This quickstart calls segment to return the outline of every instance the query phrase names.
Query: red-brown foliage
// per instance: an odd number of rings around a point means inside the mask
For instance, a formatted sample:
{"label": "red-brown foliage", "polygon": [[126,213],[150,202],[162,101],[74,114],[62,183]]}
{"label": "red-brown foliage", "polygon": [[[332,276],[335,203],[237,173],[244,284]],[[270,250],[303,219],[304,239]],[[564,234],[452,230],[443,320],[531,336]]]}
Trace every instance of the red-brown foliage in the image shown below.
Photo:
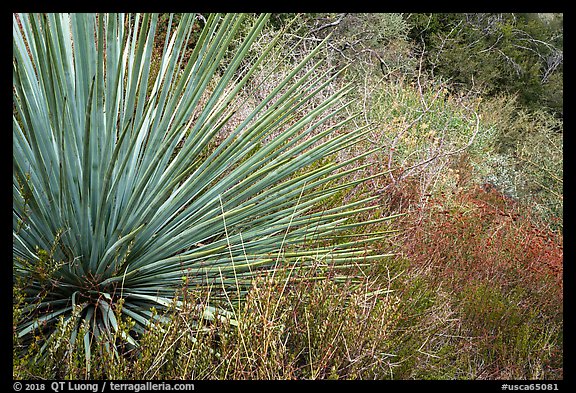
{"label": "red-brown foliage", "polygon": [[563,243],[562,234],[550,230],[544,225],[538,226],[533,220],[516,202],[491,187],[484,186],[462,191],[453,195],[448,200],[444,194],[430,199],[427,209],[417,218],[407,219],[404,223],[407,227],[404,251],[416,268],[432,269],[433,276],[443,279],[447,278],[459,287],[471,280],[487,280],[503,286],[520,285],[530,289],[552,291],[561,298],[563,282]]}

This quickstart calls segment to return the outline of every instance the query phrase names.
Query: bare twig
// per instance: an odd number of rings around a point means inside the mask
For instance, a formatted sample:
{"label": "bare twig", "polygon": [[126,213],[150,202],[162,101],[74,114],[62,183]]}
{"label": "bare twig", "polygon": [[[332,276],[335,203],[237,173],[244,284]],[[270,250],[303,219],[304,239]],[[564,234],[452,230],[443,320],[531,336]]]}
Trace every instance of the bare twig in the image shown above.
{"label": "bare twig", "polygon": [[333,22],[329,23],[328,23],[310,31],[311,34],[313,34],[330,27],[333,27],[339,25],[344,18],[345,17],[349,14],[347,13],[343,13],[339,15],[337,20]]}

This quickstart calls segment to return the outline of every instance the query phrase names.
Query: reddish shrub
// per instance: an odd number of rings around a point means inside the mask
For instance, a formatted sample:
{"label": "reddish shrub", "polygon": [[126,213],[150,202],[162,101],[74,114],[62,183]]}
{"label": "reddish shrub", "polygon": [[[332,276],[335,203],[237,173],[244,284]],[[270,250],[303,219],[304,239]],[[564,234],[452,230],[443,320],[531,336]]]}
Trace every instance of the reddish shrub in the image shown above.
{"label": "reddish shrub", "polygon": [[563,281],[563,240],[561,234],[548,230],[546,226],[539,226],[533,223],[533,217],[529,216],[514,200],[503,195],[491,187],[478,187],[462,191],[453,196],[449,207],[446,199],[441,197],[430,199],[427,211],[416,221],[404,220],[406,226],[405,251],[416,267],[431,269],[439,279],[449,278],[454,284],[468,282],[472,280],[487,280],[506,286],[518,283],[532,289],[555,286],[555,291],[561,297]]}

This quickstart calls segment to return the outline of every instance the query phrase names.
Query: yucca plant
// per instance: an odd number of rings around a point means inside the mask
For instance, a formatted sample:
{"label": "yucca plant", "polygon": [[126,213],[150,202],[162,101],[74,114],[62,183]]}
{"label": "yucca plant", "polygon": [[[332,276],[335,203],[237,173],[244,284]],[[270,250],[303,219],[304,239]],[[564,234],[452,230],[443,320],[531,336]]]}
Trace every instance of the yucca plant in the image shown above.
{"label": "yucca plant", "polygon": [[[230,128],[230,119],[242,104],[239,93],[283,35],[279,34],[256,56],[247,54],[264,27],[268,16],[253,18],[235,14],[201,17],[184,13],[175,27],[170,16],[165,42],[155,43],[158,15],[88,14],[17,14],[13,20],[13,272],[16,281],[24,283],[25,299],[28,305],[14,331],[24,344],[42,336],[47,346],[58,322],[72,328],[72,341],[82,337],[88,361],[96,339],[114,336],[120,327],[118,317],[133,320],[134,326],[123,338],[134,346],[155,310],[169,307],[184,278],[189,288],[211,288],[211,306],[201,310],[204,318],[229,317],[231,294],[240,299],[256,273],[288,262],[301,269],[319,258],[338,267],[382,257],[365,245],[382,234],[375,234],[329,243],[336,235],[365,224],[351,219],[357,211],[371,208],[373,197],[321,211],[321,202],[361,180],[343,182],[350,165],[363,156],[341,161],[326,159],[364,138],[369,129],[353,127],[345,98],[350,87],[341,88],[318,106],[301,113],[306,104],[339,75],[335,72],[323,76],[313,59],[321,46],[310,52],[242,121]],[[157,71],[152,69],[154,47],[163,47]],[[249,20],[254,23],[239,41],[238,34]],[[323,240],[316,248],[303,247],[313,239]]]}

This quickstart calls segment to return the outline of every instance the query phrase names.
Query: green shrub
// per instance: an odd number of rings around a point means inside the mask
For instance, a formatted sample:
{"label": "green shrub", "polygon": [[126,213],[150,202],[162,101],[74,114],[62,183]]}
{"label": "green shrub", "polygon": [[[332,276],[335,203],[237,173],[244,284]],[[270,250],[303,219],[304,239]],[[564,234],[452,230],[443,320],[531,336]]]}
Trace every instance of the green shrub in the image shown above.
{"label": "green shrub", "polygon": [[550,112],[562,116],[562,101],[558,99],[558,92],[562,91],[561,76],[563,72],[563,49],[562,14],[547,15],[552,22],[540,14],[482,13],[469,14],[457,13],[438,13],[434,14],[411,14],[408,19],[411,26],[410,36],[416,45],[420,45],[425,53],[426,69],[436,77],[441,77],[450,81],[458,89],[479,91],[491,96],[502,93],[517,94],[522,107],[533,110],[545,107]]}
{"label": "green shrub", "polygon": [[482,113],[485,123],[495,130],[491,149],[485,160],[476,164],[476,168],[486,182],[496,187],[507,195],[518,200],[537,217],[552,228],[561,229],[563,225],[563,121],[544,111],[532,111],[520,110],[513,100],[502,98],[487,101]]}

